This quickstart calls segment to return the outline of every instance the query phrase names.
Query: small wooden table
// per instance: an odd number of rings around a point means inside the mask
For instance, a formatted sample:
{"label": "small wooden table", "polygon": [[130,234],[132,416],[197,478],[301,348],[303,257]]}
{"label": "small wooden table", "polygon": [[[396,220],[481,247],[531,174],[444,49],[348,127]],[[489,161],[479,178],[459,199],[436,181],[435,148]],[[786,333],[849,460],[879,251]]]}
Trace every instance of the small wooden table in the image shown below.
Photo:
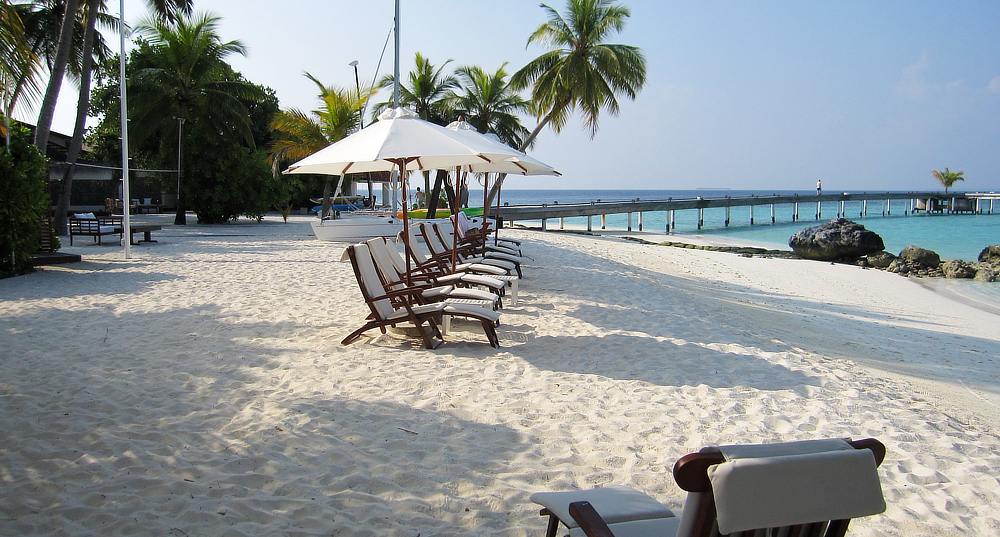
{"label": "small wooden table", "polygon": [[[134,245],[144,242],[157,242],[151,238],[151,232],[160,230],[162,229],[160,225],[130,225],[130,243]],[[144,234],[144,238],[137,242],[134,240],[133,235],[140,232]]]}

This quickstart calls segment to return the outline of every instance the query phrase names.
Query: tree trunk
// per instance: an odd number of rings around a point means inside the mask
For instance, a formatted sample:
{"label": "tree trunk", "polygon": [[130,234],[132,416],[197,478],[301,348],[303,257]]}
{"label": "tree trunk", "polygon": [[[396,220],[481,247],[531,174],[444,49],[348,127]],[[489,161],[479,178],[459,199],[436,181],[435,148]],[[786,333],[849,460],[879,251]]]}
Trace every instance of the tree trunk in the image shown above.
{"label": "tree trunk", "polygon": [[89,105],[90,92],[93,64],[92,50],[96,32],[96,25],[97,17],[100,6],[100,0],[87,0],[87,15],[83,54],[81,66],[80,88],[78,100],[76,120],[74,134],[68,149],[66,160],[68,167],[63,178],[54,221],[53,227],[57,235],[64,236],[68,234],[67,225],[68,209],[71,204],[71,192],[77,159],[82,148],[84,132]]}
{"label": "tree trunk", "polygon": [[428,218],[436,218],[436,213],[441,190],[443,184],[448,172],[445,170],[437,170],[434,184],[429,196],[428,204]]}
{"label": "tree trunk", "polygon": [[79,0],[67,0],[61,28],[59,46],[56,58],[50,74],[50,77],[36,126],[34,145],[45,155],[56,104],[68,61],[72,42],[72,37],[79,4]]}
{"label": "tree trunk", "polygon": [[[518,149],[524,153],[527,148],[538,135],[541,131],[551,120],[552,112],[549,112],[539,123],[536,127],[522,143]],[[484,209],[490,207],[498,194],[506,175],[505,173],[498,176],[488,195]]]}

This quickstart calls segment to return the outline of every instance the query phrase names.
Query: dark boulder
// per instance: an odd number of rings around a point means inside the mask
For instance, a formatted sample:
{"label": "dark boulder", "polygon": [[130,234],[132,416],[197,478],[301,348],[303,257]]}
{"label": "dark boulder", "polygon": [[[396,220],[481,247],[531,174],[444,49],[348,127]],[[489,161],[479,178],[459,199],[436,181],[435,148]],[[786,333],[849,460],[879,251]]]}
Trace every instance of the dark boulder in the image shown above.
{"label": "dark boulder", "polygon": [[987,247],[979,254],[978,261],[996,266],[1000,266],[1000,245],[992,245]]}
{"label": "dark boulder", "polygon": [[846,258],[855,258],[864,256],[884,250],[884,243],[880,236],[861,225],[842,218],[821,225],[805,229],[792,236],[789,240],[789,246],[800,256],[804,258],[825,261],[831,261]]}
{"label": "dark boulder", "polygon": [[932,268],[938,267],[941,262],[940,256],[935,252],[911,245],[906,247],[900,252],[899,257],[909,263]]}

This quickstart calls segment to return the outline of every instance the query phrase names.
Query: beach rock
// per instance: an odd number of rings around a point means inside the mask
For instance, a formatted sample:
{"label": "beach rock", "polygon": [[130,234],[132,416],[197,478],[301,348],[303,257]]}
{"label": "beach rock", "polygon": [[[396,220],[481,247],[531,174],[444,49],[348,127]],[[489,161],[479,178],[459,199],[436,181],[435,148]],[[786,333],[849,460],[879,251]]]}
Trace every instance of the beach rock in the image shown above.
{"label": "beach rock", "polygon": [[881,269],[887,269],[897,257],[891,253],[884,251],[867,255],[867,260],[868,266]]}
{"label": "beach rock", "polygon": [[908,262],[914,264],[934,268],[938,267],[941,261],[939,255],[935,252],[911,245],[906,247],[900,252],[899,257]]}
{"label": "beach rock", "polygon": [[977,269],[974,279],[975,281],[984,282],[996,282],[1000,276],[1000,272],[990,267],[982,266]]}
{"label": "beach rock", "polygon": [[825,261],[830,261],[846,258],[856,258],[884,250],[884,244],[882,238],[874,232],[867,230],[861,225],[846,219],[840,218],[821,225],[802,230],[791,237],[788,244],[798,255],[804,258]]}
{"label": "beach rock", "polygon": [[941,270],[946,278],[963,279],[971,279],[975,277],[977,273],[977,269],[969,263],[961,260],[947,260],[940,265]]}
{"label": "beach rock", "polygon": [[995,266],[1000,266],[1000,245],[992,245],[987,247],[979,254],[978,261]]}

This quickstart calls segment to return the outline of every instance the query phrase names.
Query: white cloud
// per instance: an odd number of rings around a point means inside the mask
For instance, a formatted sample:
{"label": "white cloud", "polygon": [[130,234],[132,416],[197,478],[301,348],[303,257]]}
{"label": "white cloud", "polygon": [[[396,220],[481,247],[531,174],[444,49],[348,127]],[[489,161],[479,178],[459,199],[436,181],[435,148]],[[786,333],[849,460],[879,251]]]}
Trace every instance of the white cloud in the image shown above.
{"label": "white cloud", "polygon": [[999,76],[992,79],[989,83],[987,87],[991,93],[1000,95],[1000,76]]}
{"label": "white cloud", "polygon": [[929,67],[929,60],[927,54],[923,54],[918,62],[903,69],[903,78],[897,82],[895,90],[896,94],[915,102],[919,102],[925,97],[929,90],[927,82],[923,79],[922,75]]}

